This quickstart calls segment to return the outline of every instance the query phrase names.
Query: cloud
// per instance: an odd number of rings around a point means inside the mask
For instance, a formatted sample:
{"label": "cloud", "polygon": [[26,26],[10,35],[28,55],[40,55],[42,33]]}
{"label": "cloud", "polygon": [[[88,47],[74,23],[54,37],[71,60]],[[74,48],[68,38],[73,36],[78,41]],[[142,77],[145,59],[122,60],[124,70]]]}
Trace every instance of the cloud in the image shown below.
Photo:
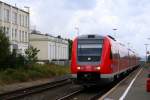
{"label": "cloud", "polygon": [[[23,0],[25,1],[19,0],[2,0],[2,1],[13,4],[13,6],[16,2],[19,7],[23,7],[25,5],[30,6],[31,16],[31,24],[32,26],[36,26],[37,29],[44,33],[49,33],[55,35],[61,35],[68,38],[68,37],[73,38],[77,35],[77,31],[74,27],[79,27],[79,30],[80,34],[87,34],[91,33],[95,34],[95,33],[104,35],[108,34],[113,35],[116,33],[116,37],[126,45],[129,41],[131,47],[137,50],[137,52],[141,55],[145,55],[145,53],[144,44],[150,42],[150,40],[147,40],[147,37],[150,37],[150,33],[149,35],[150,30],[149,25],[150,27],[150,15],[149,11],[150,7],[150,1],[148,0],[141,0],[137,2],[137,0],[43,0]],[[117,29],[116,31],[111,30],[114,28],[118,28]],[[141,48],[143,49],[138,49]]]}
{"label": "cloud", "polygon": [[96,7],[96,0],[64,0],[64,8],[72,10],[85,10],[92,9]]}

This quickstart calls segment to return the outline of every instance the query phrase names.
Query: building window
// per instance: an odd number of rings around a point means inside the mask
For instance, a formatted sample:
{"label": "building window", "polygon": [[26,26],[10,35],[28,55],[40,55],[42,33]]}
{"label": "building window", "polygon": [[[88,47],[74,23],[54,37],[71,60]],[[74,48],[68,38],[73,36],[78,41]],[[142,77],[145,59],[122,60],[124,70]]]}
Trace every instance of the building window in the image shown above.
{"label": "building window", "polygon": [[15,40],[17,40],[17,29],[15,29]]}
{"label": "building window", "polygon": [[12,40],[14,40],[14,29],[12,27]]}
{"label": "building window", "polygon": [[56,47],[56,59],[59,59],[59,48],[57,44]]}
{"label": "building window", "polygon": [[8,9],[4,9],[4,21],[9,22],[9,15],[10,17],[9,10]]}
{"label": "building window", "polygon": [[2,20],[2,10],[0,6],[0,20]]}
{"label": "building window", "polygon": [[22,41],[21,36],[21,29],[19,32],[19,41],[21,42]]}
{"label": "building window", "polygon": [[29,35],[27,31],[27,42],[29,42],[29,36],[28,38]]}
{"label": "building window", "polygon": [[56,59],[56,47],[57,46],[53,45],[53,51],[52,56],[53,54],[53,59]]}
{"label": "building window", "polygon": [[22,15],[22,26],[24,26],[24,15]]}
{"label": "building window", "polygon": [[15,24],[17,24],[17,14],[18,13],[14,12],[12,14],[12,22]]}
{"label": "building window", "polygon": [[21,20],[21,14],[19,14],[19,25],[21,26],[22,21]]}
{"label": "building window", "polygon": [[26,27],[28,27],[28,16],[26,16],[26,22],[25,20],[26,24]]}
{"label": "building window", "polygon": [[22,31],[22,42],[24,42],[24,31]]}
{"label": "building window", "polygon": [[7,26],[7,34],[9,34],[9,28]]}
{"label": "building window", "polygon": [[24,16],[24,27],[26,27],[26,16]]}
{"label": "building window", "polygon": [[6,31],[6,36],[10,35],[9,34],[9,28],[7,26]]}
{"label": "building window", "polygon": [[49,56],[48,54],[50,60],[52,58],[51,55],[51,45],[49,45]]}
{"label": "building window", "polygon": [[25,41],[28,42],[28,35],[26,31],[25,34]]}
{"label": "building window", "polygon": [[3,28],[4,34],[6,30],[6,29],[5,25]]}

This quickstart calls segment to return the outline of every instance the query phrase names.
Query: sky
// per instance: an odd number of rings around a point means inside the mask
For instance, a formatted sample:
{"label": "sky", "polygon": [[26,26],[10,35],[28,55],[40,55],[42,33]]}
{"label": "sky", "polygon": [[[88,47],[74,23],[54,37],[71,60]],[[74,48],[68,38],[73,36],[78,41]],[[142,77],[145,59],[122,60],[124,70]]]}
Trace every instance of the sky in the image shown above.
{"label": "sky", "polygon": [[[138,0],[140,1],[134,0],[1,0],[4,2],[14,5],[16,4],[19,8],[25,9],[24,6],[26,6],[30,7],[30,19],[31,29],[36,29],[40,31],[42,32],[40,33],[48,33],[55,36],[60,35],[65,38],[70,38],[72,39],[76,37],[79,30],[79,34],[91,34],[110,35],[114,36],[118,41],[120,41],[126,45],[129,44],[129,47],[135,50],[140,56],[144,56],[145,54],[145,45],[143,44],[149,43],[150,45],[150,40],[147,38],[150,38],[150,1],[148,0]],[[150,46],[149,44],[148,49],[150,52]],[[118,30],[113,30],[113,29],[117,29]]]}

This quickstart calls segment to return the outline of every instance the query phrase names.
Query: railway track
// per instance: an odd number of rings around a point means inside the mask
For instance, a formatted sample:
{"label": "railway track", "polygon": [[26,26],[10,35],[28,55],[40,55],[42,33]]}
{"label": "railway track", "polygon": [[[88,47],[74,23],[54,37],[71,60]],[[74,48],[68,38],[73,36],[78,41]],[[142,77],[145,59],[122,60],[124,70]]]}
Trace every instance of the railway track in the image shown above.
{"label": "railway track", "polygon": [[79,89],[70,93],[65,95],[61,97],[56,99],[57,100],[96,100],[101,96],[111,89],[112,88],[114,84],[112,85],[110,85],[106,88],[102,87],[104,88],[100,87],[102,88],[97,87],[100,89],[96,89],[96,87],[82,88]]}
{"label": "railway track", "polygon": [[11,100],[21,98],[29,95],[32,94],[38,93],[49,90],[49,89],[57,87],[60,87],[67,84],[71,83],[71,82],[70,78],[64,78],[66,79],[59,80],[52,82],[39,85],[31,87],[26,88],[13,91],[12,91],[5,93],[0,94],[0,100]]}
{"label": "railway track", "polygon": [[55,99],[58,100],[64,100],[68,99],[73,96],[83,91],[85,89],[82,88],[80,89],[75,91],[60,98]]}
{"label": "railway track", "polygon": [[61,97],[56,99],[57,100],[96,100],[101,96],[111,89],[115,84],[114,82],[112,85],[108,85],[107,88],[105,86],[101,87],[96,87],[98,86],[93,87],[92,85],[92,87],[84,88],[83,87],[77,90],[65,95]]}
{"label": "railway track", "polygon": [[[134,72],[135,74],[136,70],[130,73],[126,78],[124,77],[110,84],[106,84],[102,86],[98,87],[94,87],[84,88],[80,86],[76,86],[72,84],[70,79],[66,79],[57,81],[54,82],[32,87],[19,90],[10,92],[8,93],[0,94],[0,100],[5,100],[20,99],[27,100],[31,99],[36,100],[44,100],[42,99],[49,100],[82,100],[96,100],[100,97],[101,97],[109,91],[114,87],[120,82],[128,77],[130,77]],[[55,88],[56,87],[58,88]],[[43,98],[40,98],[41,97]]]}
{"label": "railway track", "polygon": [[108,84],[98,87],[94,87],[84,88],[80,88],[80,89],[66,95],[56,99],[57,100],[96,100],[100,97],[101,97],[109,91],[118,84],[121,84],[119,83],[127,79],[137,72],[140,68],[136,68],[138,69],[133,70],[130,74],[125,77],[126,76],[123,76],[119,79],[114,82],[110,83],[112,84]]}

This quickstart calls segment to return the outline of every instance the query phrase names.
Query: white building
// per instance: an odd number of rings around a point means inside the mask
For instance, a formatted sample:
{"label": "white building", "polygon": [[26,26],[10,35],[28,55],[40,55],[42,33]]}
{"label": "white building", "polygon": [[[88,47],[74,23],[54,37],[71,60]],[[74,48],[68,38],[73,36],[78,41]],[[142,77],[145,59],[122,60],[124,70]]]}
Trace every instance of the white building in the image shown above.
{"label": "white building", "polygon": [[20,9],[15,6],[10,5],[0,1],[0,28],[1,26],[4,30],[6,34],[6,36],[8,36],[10,41],[11,47],[10,47],[12,52],[13,49],[16,49],[18,53],[24,54],[24,50],[28,48],[29,38],[28,39],[29,35],[29,30],[30,32],[29,23],[29,12],[23,11],[25,10]]}
{"label": "white building", "polygon": [[40,50],[38,54],[38,60],[43,61],[61,60],[68,60],[69,53],[69,49],[68,48],[69,44],[67,40],[60,38],[55,37],[50,35],[37,33],[35,34],[31,33],[30,38],[30,44],[34,47],[35,47],[39,50]]}

